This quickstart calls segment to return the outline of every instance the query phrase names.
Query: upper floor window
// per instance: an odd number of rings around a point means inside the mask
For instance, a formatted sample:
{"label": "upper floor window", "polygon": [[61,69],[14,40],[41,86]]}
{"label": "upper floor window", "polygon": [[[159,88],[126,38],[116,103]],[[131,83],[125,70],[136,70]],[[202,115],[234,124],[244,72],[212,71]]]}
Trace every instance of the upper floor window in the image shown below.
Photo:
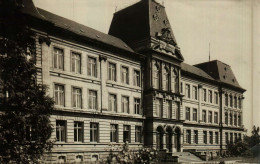
{"label": "upper floor window", "polygon": [[121,82],[127,84],[129,84],[129,71],[127,67],[122,66],[121,69]]}
{"label": "upper floor window", "polygon": [[130,132],[130,126],[128,125],[124,125],[123,128],[123,142],[129,142],[130,143],[131,134],[130,136],[131,133]]}
{"label": "upper floor window", "polygon": [[206,144],[207,144],[207,131],[203,131],[203,143]]}
{"label": "upper floor window", "polygon": [[190,122],[190,108],[188,107],[186,107],[186,120],[189,120]]}
{"label": "upper floor window", "polygon": [[228,94],[225,94],[225,106],[228,106]]}
{"label": "upper floor window", "polygon": [[213,132],[209,132],[210,145],[211,144],[213,144]]}
{"label": "upper floor window", "polygon": [[73,107],[80,108],[82,107],[82,93],[80,88],[73,88],[72,102],[73,106]]}
{"label": "upper floor window", "polygon": [[241,116],[242,115],[238,114],[238,126],[241,126]]}
{"label": "upper floor window", "polygon": [[171,101],[170,100],[166,100],[166,118],[169,118],[170,120],[172,111],[171,106]]}
{"label": "upper floor window", "polygon": [[230,115],[230,125],[233,125],[233,116],[231,112]]}
{"label": "upper floor window", "polygon": [[194,86],[192,88],[192,95],[193,99],[197,100],[197,94],[198,96],[197,92],[197,88],[198,87]]}
{"label": "upper floor window", "polygon": [[141,142],[141,126],[135,126],[135,142]]}
{"label": "upper floor window", "polygon": [[108,78],[108,79],[112,81],[116,81],[116,64],[110,63],[109,63]]}
{"label": "upper floor window", "polygon": [[206,89],[203,89],[203,95],[202,93],[203,97],[203,101],[206,102],[207,100],[207,93]]}
{"label": "upper floor window", "polygon": [[218,144],[218,139],[219,141],[218,137],[219,139],[218,135],[219,137],[218,132],[215,132],[215,143]]}
{"label": "upper floor window", "polygon": [[163,89],[167,91],[169,90],[169,72],[167,68],[164,68],[163,71]]}
{"label": "upper floor window", "polygon": [[225,140],[226,144],[229,142],[228,135],[227,131],[225,134]]}
{"label": "upper floor window", "polygon": [[208,114],[208,122],[211,123],[212,123],[212,111],[209,111]]}
{"label": "upper floor window", "polygon": [[96,58],[88,57],[88,63],[87,67],[88,71],[88,75],[93,77],[97,77],[97,67]]}
{"label": "upper floor window", "polygon": [[112,94],[109,94],[109,99],[108,104],[109,102],[108,110],[114,112],[118,111],[117,110],[117,100],[116,95]]}
{"label": "upper floor window", "polygon": [[74,122],[74,141],[77,142],[83,142],[83,122]]}
{"label": "upper floor window", "polygon": [[197,109],[193,108],[193,121],[197,121]]}
{"label": "upper floor window", "polygon": [[[178,75],[176,71],[174,69],[172,72],[171,84],[172,92],[178,92],[179,91],[178,86],[179,82],[178,79]],[[183,93],[182,86],[182,82],[181,85],[181,93]]]}
{"label": "upper floor window", "polygon": [[65,104],[65,99],[64,86],[62,85],[55,85],[55,105],[62,106],[66,105]]}
{"label": "upper floor window", "polygon": [[122,112],[125,113],[129,113],[129,97],[123,96],[122,97]]}
{"label": "upper floor window", "polygon": [[186,143],[192,144],[191,143],[191,130],[186,130]]}
{"label": "upper floor window", "polygon": [[238,99],[238,108],[241,109],[242,107],[242,101],[240,97]]}
{"label": "upper floor window", "polygon": [[237,116],[238,115],[234,114],[234,125],[237,126]]}
{"label": "upper floor window", "polygon": [[59,142],[65,142],[66,140],[66,121],[61,120],[57,120],[56,123],[56,141]]}
{"label": "upper floor window", "polygon": [[233,107],[233,97],[234,96],[230,95],[230,107]]}
{"label": "upper floor window", "polygon": [[225,124],[228,125],[228,112],[225,112]]}
{"label": "upper floor window", "polygon": [[194,143],[197,144],[198,144],[198,130],[194,130]]}
{"label": "upper floor window", "polygon": [[89,90],[89,99],[88,103],[89,109],[97,109],[97,91]]}
{"label": "upper floor window", "polygon": [[203,110],[202,113],[202,122],[206,122],[206,110]]}
{"label": "upper floor window", "polygon": [[218,123],[218,113],[216,112],[214,112],[214,123],[218,124],[216,123]]}
{"label": "upper floor window", "polygon": [[181,87],[180,85],[181,93],[183,93],[183,82],[181,82]]}
{"label": "upper floor window", "polygon": [[135,86],[140,86],[138,87],[142,86],[140,84],[141,79],[140,81],[141,77],[140,79],[140,71],[136,70],[134,70],[134,81],[133,81]]}
{"label": "upper floor window", "polygon": [[185,86],[185,94],[187,98],[190,98],[190,86],[191,85],[187,84]]}
{"label": "upper floor window", "polygon": [[237,97],[234,97],[234,107],[237,108]]}
{"label": "upper floor window", "polygon": [[212,91],[210,89],[208,92],[208,98],[210,103],[212,103]]}
{"label": "upper floor window", "polygon": [[163,109],[162,106],[163,108],[162,103],[162,99],[158,99],[158,97],[155,102],[156,104],[156,116],[160,117],[161,119],[162,117],[163,113]]}
{"label": "upper floor window", "polygon": [[81,73],[81,58],[80,54],[73,52],[72,51],[71,58],[71,71],[75,73]]}
{"label": "upper floor window", "polygon": [[218,104],[218,92],[214,92],[214,96],[215,104]]}
{"label": "upper floor window", "polygon": [[112,124],[110,126],[110,142],[118,142],[118,125]]}
{"label": "upper floor window", "polygon": [[138,98],[134,98],[134,110],[135,114],[141,114],[141,110],[140,99]]}
{"label": "upper floor window", "polygon": [[90,142],[98,142],[99,132],[98,126],[99,128],[98,123],[90,123]]}
{"label": "upper floor window", "polygon": [[156,65],[155,64],[154,71],[153,84],[155,89],[159,89],[160,81],[160,71],[158,66]]}
{"label": "upper floor window", "polygon": [[62,70],[64,70],[64,52],[63,50],[58,48],[54,48],[53,53],[54,51],[54,68]]}

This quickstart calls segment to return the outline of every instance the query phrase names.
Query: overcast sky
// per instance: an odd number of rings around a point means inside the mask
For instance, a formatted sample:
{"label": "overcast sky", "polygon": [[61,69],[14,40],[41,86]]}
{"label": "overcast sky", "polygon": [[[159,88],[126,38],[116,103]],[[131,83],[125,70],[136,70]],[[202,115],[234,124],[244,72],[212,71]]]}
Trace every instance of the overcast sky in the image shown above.
{"label": "overcast sky", "polygon": [[[185,62],[192,65],[203,62],[208,61],[209,49],[209,42],[211,45],[210,52],[212,61],[216,59],[230,65],[240,85],[247,90],[244,95],[245,96],[244,105],[244,123],[250,134],[252,125],[260,126],[260,107],[259,98],[260,87],[256,85],[259,84],[260,74],[259,64],[260,60],[259,55],[259,41],[260,29],[259,22],[255,20],[260,20],[259,12],[260,0],[169,0],[164,0],[164,4],[168,17],[179,46],[184,57]],[[70,19],[105,33],[108,33],[113,14],[115,10],[119,10],[139,1],[140,0],[33,0],[37,7],[47,10],[56,14]],[[156,0],[161,3],[163,0]]]}

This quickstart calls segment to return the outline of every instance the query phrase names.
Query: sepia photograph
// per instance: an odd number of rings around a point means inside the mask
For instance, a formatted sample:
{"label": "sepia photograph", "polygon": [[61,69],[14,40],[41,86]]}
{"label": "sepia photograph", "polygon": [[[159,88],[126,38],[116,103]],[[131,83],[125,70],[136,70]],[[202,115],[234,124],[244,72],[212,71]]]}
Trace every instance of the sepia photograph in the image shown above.
{"label": "sepia photograph", "polygon": [[154,164],[260,164],[260,159],[260,42],[260,0],[0,0],[0,164]]}

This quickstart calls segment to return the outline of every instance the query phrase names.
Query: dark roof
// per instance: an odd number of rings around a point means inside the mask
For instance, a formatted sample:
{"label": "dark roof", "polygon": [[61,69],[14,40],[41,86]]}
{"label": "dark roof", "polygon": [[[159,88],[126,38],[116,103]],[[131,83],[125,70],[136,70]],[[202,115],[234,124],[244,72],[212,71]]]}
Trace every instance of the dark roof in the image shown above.
{"label": "dark roof", "polygon": [[244,90],[239,84],[230,66],[220,61],[216,60],[212,61],[211,61],[194,65],[194,66],[199,68],[206,72],[209,75],[219,82],[233,86],[241,89]]}
{"label": "dark roof", "polygon": [[214,80],[214,78],[213,78],[205,72],[202,70],[196,67],[185,63],[181,63],[181,67],[182,71],[184,71],[198,76],[209,80]]}

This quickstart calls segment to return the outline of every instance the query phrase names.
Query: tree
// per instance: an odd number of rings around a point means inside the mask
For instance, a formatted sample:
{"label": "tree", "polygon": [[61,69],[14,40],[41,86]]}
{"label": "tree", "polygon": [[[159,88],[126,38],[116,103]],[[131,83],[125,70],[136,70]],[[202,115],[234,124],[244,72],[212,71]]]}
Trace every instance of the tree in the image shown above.
{"label": "tree", "polygon": [[0,2],[0,9],[1,13],[0,20],[1,29],[0,38],[0,88],[2,93],[0,99],[0,163],[37,163],[39,159],[46,150],[50,150],[52,146],[52,143],[49,139],[53,130],[49,118],[52,112],[54,105],[52,98],[46,96],[46,87],[37,83],[37,70],[36,70],[34,57],[35,53],[35,33],[27,26],[28,22],[27,17],[20,13],[21,6],[13,0],[5,0]]}

